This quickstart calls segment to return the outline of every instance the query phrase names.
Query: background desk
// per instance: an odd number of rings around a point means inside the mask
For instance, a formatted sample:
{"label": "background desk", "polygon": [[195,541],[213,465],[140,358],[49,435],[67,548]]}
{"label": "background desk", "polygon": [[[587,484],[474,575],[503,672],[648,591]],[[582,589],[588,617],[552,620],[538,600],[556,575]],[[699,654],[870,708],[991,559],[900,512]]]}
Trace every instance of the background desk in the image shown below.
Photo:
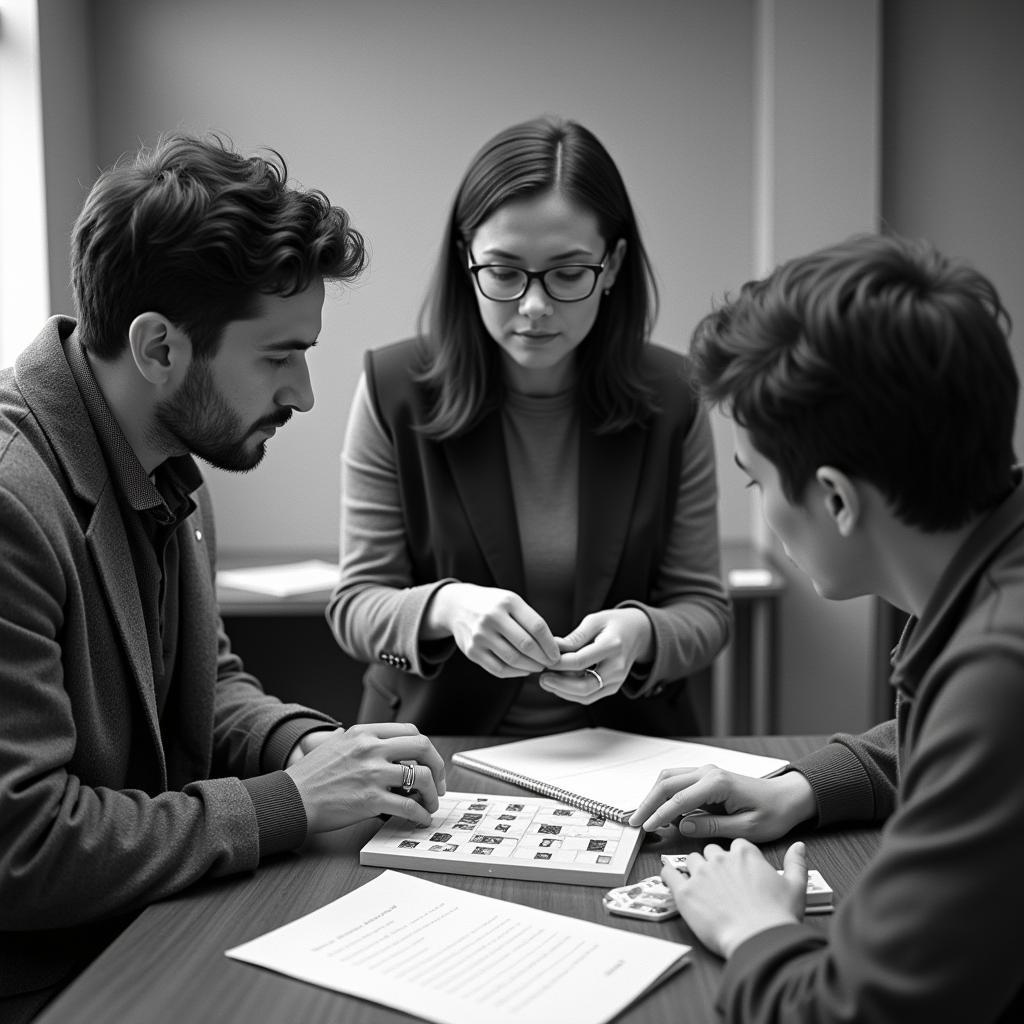
{"label": "background desk", "polygon": [[[354,722],[361,697],[364,666],[345,655],[335,642],[323,614],[330,591],[278,599],[233,588],[217,588],[221,612],[234,649],[270,693],[320,709],[343,722]],[[786,581],[770,558],[747,543],[727,542],[722,545],[723,573],[735,611],[734,638],[712,667],[694,681],[693,696],[698,712],[710,735],[768,734],[772,727],[777,617],[777,605]],[[224,558],[220,568],[295,561],[308,557],[292,555]]]}
{"label": "background desk", "polygon": [[771,733],[773,727],[777,637],[779,600],[785,588],[785,579],[769,555],[747,543],[725,542],[722,546],[722,569],[734,611],[734,634],[729,644],[712,666],[710,716],[711,734],[717,736],[741,734],[764,735]]}
{"label": "background desk", "polygon": [[[375,877],[382,869],[358,865],[358,851],[378,827],[375,819],[314,839],[301,854],[273,858],[256,872],[197,886],[178,897],[152,905],[41,1015],[37,1024],[91,1024],[114,1021],[129,1024],[181,1024],[185,1022],[284,1024],[410,1024],[407,1015],[226,958],[224,951],[314,910]],[[600,904],[604,888],[421,872],[431,881],[632,931],[654,935],[694,945],[690,964],[616,1018],[616,1024],[673,1024],[716,1020],[712,1009],[723,962],[700,948],[680,918],[657,924],[607,915]],[[835,890],[837,903],[843,900],[878,844],[877,829],[857,830],[799,836],[807,841],[809,866],[818,868]],[[723,738],[721,745],[790,758],[812,750],[823,742],[821,737]],[[676,832],[643,844],[629,881],[659,872],[659,854],[689,852],[704,844],[686,843]],[[453,790],[515,795],[523,790],[466,770],[451,766],[447,781]],[[485,744],[486,738],[434,738],[447,762],[455,750]],[[787,841],[763,847],[777,867]],[[812,927],[828,929],[829,916],[807,918]]]}

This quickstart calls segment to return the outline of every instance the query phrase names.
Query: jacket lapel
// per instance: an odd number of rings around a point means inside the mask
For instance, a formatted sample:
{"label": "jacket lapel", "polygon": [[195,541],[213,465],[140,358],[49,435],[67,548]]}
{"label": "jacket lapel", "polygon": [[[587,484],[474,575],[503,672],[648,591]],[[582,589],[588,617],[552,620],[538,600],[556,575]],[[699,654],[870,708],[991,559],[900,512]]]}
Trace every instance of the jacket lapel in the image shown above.
{"label": "jacket lapel", "polygon": [[179,551],[179,637],[189,637],[189,644],[179,644],[177,657],[180,691],[175,700],[182,727],[177,730],[168,770],[172,781],[209,777],[211,769],[211,751],[208,739],[214,732],[214,690],[209,681],[218,677],[217,655],[219,617],[212,602],[213,589],[210,545],[214,542],[206,529],[204,495],[196,494],[199,505],[177,531]]}
{"label": "jacket lapel", "polygon": [[525,589],[520,541],[500,413],[492,411],[473,431],[444,443],[445,453],[458,495],[480,549],[495,581],[501,581],[502,586],[519,594]]}
{"label": "jacket lapel", "polygon": [[106,595],[109,612],[116,626],[145,713],[145,717],[163,772],[165,768],[153,687],[153,673],[141,600],[121,512],[112,483],[109,478],[96,503],[92,519],[86,531],[86,541],[97,573]]}
{"label": "jacket lapel", "polygon": [[119,635],[162,767],[164,763],[153,689],[153,673],[139,592],[118,500],[89,417],[82,402],[63,349],[63,340],[74,329],[74,320],[54,316],[33,344],[15,361],[18,384],[48,438],[75,497],[90,511],[85,526],[85,540],[107,599],[109,611]]}
{"label": "jacket lapel", "polygon": [[638,489],[647,433],[636,426],[613,434],[595,435],[593,417],[585,407],[581,413],[578,516],[578,539],[572,621],[578,622],[589,609],[605,606],[605,599],[618,568],[626,541],[633,507]]}

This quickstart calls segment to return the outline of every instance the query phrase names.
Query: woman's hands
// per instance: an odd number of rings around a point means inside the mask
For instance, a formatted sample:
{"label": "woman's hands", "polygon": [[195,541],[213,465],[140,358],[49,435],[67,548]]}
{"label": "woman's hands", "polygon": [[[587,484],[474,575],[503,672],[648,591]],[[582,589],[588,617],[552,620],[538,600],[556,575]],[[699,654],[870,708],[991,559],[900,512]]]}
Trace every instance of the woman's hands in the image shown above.
{"label": "woman's hands", "polygon": [[425,613],[425,636],[451,635],[458,647],[467,658],[498,678],[520,677],[549,669],[559,661],[560,651],[544,619],[513,591],[463,583],[448,583],[436,591]]}
{"label": "woman's hands", "polygon": [[638,608],[609,609],[587,615],[570,634],[556,639],[542,617],[513,591],[456,582],[438,588],[426,610],[422,635],[427,639],[450,635],[464,656],[498,678],[516,678],[539,672],[541,687],[562,698],[586,705],[619,691],[635,662],[649,660],[653,649],[652,629],[649,618]]}
{"label": "woman's hands", "polygon": [[542,673],[539,681],[542,688],[560,697],[586,706],[619,691],[635,662],[650,660],[653,645],[651,624],[646,614],[638,608],[629,607],[604,610],[587,615],[573,631],[563,638],[555,638],[562,656],[553,669]]}

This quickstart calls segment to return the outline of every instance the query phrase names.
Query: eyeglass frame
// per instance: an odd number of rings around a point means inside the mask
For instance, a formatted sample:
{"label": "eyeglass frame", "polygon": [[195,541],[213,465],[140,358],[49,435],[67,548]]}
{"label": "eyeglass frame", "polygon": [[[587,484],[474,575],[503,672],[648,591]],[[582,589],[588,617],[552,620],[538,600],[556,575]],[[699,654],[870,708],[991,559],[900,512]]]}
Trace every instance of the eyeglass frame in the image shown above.
{"label": "eyeglass frame", "polygon": [[[481,295],[489,301],[500,302],[520,302],[528,292],[533,280],[539,280],[543,291],[548,298],[555,302],[572,303],[584,301],[592,296],[597,288],[597,282],[606,268],[614,246],[610,242],[599,264],[572,263],[560,264],[541,271],[529,270],[508,264],[496,263],[470,263],[467,269]],[[554,296],[548,288],[545,278],[548,273],[572,268],[588,269],[594,272],[592,285],[587,294],[577,298],[567,299]],[[478,275],[481,270],[498,268],[516,271],[526,275],[526,281],[521,292],[516,296],[503,299],[493,298],[485,293],[480,285]],[[467,247],[466,250],[473,261],[472,251]]]}

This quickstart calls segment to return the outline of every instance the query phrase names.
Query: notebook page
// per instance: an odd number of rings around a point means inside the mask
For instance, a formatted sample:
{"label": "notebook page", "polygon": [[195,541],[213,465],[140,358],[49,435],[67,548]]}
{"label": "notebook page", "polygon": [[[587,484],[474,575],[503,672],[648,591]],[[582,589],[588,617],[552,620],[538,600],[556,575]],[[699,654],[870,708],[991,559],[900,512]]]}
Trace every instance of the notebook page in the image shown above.
{"label": "notebook page", "polygon": [[740,774],[762,777],[785,765],[786,760],[731,750],[706,744],[633,734],[599,727],[578,730],[465,751],[455,755],[454,762],[470,768],[462,759],[469,758],[626,811],[634,810],[653,785],[662,769],[712,764]]}

